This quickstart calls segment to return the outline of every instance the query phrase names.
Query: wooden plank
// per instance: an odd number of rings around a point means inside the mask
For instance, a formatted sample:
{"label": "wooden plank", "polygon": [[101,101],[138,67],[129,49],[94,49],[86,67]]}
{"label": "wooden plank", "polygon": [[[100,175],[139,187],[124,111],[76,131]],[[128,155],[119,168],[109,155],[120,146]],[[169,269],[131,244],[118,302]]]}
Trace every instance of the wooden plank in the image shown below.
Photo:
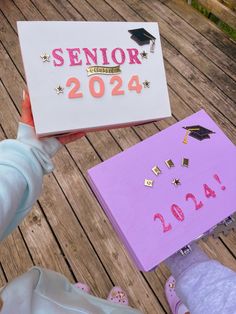
{"label": "wooden plank", "polygon": [[[110,21],[119,21],[123,20],[121,16],[108,4],[105,1],[101,0],[96,1],[96,3],[92,0],[87,0],[87,1],[91,6],[91,7],[99,13],[102,17],[103,18],[104,16],[108,16],[110,17]],[[99,10],[96,9],[99,8]]]}
{"label": "wooden plank", "polygon": [[[43,16],[46,20],[58,21],[63,20],[62,16],[50,2],[51,1],[45,0],[32,0],[32,2],[34,5]],[[20,6],[21,11],[23,7]],[[19,2],[23,3],[25,2],[21,1]]]}
{"label": "wooden plank", "polygon": [[163,0],[162,3],[170,8],[174,12],[180,16],[182,20],[184,20],[188,23],[199,32],[206,38],[214,45],[216,46],[229,57],[233,60],[235,59],[234,57],[236,54],[236,45],[232,40],[228,38],[226,34],[219,29],[216,25],[207,19],[201,14],[197,10],[193,10],[193,8],[182,1],[176,0]]}
{"label": "wooden plank", "polygon": [[80,21],[84,20],[83,16],[78,13],[75,9],[70,3],[70,2],[62,0],[50,0],[50,1],[53,5],[53,6],[57,8],[58,12],[63,12],[63,18],[68,21],[73,20]]}
{"label": "wooden plank", "polygon": [[0,262],[0,289],[6,284],[7,280],[7,278],[5,276],[2,265],[1,264]]}
{"label": "wooden plank", "polygon": [[149,0],[143,0],[143,2],[156,12],[158,12],[158,16],[160,16],[174,29],[190,42],[193,46],[198,47],[199,51],[201,51],[203,55],[205,55],[209,60],[215,64],[234,80],[236,80],[236,63],[219,49],[197,31],[191,25],[186,22],[166,6],[161,3],[161,2],[153,0],[147,1]]}
{"label": "wooden plank", "polygon": [[217,86],[215,86],[214,82],[206,78],[197,68],[193,66],[191,62],[184,57],[171,45],[164,39],[162,41],[163,46],[163,50],[165,57],[174,68],[178,70],[179,73],[187,79],[188,83],[192,85],[207,101],[211,103],[211,107],[214,107],[216,111],[220,111],[228,119],[234,124],[236,123],[236,112],[234,109],[235,104],[233,100],[229,99]]}
{"label": "wooden plank", "polygon": [[15,278],[25,272],[33,266],[33,262],[25,244],[20,233],[19,229],[17,229],[3,241],[1,242],[0,249],[0,262],[3,268],[8,280],[9,281]]}
{"label": "wooden plank", "polygon": [[[199,48],[194,46],[187,40],[182,36],[181,32],[177,32],[171,25],[164,21],[163,17],[159,14],[158,10],[147,9],[147,5],[141,1],[133,0],[126,0],[126,4],[127,3],[146,21],[157,20],[159,24],[161,33],[164,38],[180,53],[187,59],[201,72],[220,89],[232,100],[236,99],[236,94],[235,81],[227,75],[218,67],[214,63],[210,62],[208,58],[203,54]],[[111,0],[108,1],[111,2]]]}
{"label": "wooden plank", "polygon": [[[1,11],[0,12],[1,27],[0,30],[0,39],[3,44],[4,42],[4,46],[8,51],[10,48],[11,54],[11,59],[15,62],[17,63],[19,69],[23,76],[24,78],[24,70],[20,52],[19,43],[17,36],[15,36],[14,32],[7,20],[5,18]],[[0,8],[1,10],[2,3],[0,0]]]}
{"label": "wooden plank", "polygon": [[70,3],[85,20],[92,21],[100,21],[104,19],[102,17],[96,10],[95,11],[87,1],[79,0],[69,0],[68,2]]}
{"label": "wooden plank", "polygon": [[129,5],[122,0],[118,0],[113,2],[111,1],[107,1],[105,0],[109,5],[121,15],[124,20],[129,21],[139,22],[143,19],[141,19],[139,14],[138,14],[133,10],[132,9]]}
{"label": "wooden plank", "polygon": [[231,254],[235,257],[236,260],[236,244],[235,246],[236,240],[236,233],[235,231],[231,231],[227,236],[221,235],[220,238],[227,247],[230,252],[231,250]]}
{"label": "wooden plank", "polygon": [[236,143],[236,131],[234,126],[228,122],[228,120],[220,113],[214,108],[211,105],[206,98],[201,95],[196,89],[191,86],[188,82],[180,73],[176,72],[172,65],[166,62],[165,66],[167,73],[167,78],[168,82],[179,96],[184,100],[187,105],[191,107],[195,112],[201,109],[205,109],[206,111],[215,121],[222,129],[225,133],[232,141],[232,142]]}
{"label": "wooden plank", "polygon": [[236,4],[235,0],[217,0],[219,1],[224,5],[231,9],[231,10],[236,11]]}
{"label": "wooden plank", "polygon": [[236,29],[236,14],[231,10],[218,1],[212,0],[197,0],[199,4],[206,8],[207,9],[216,16],[226,23],[232,27]]}

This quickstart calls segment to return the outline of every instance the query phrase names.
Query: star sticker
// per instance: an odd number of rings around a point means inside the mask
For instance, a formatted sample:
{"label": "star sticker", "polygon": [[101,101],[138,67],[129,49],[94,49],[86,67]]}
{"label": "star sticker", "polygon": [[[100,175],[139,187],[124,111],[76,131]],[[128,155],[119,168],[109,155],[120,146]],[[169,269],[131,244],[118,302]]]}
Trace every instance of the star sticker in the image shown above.
{"label": "star sticker", "polygon": [[50,55],[46,53],[45,53],[40,56],[43,62],[50,62]]}
{"label": "star sticker", "polygon": [[59,85],[59,86],[55,88],[57,94],[60,95],[58,94],[63,94],[64,90],[64,88],[63,87]]}
{"label": "star sticker", "polygon": [[172,184],[174,184],[176,186],[181,185],[180,179],[175,178],[172,182]]}
{"label": "star sticker", "polygon": [[149,88],[150,86],[150,82],[146,80],[143,82],[144,88]]}
{"label": "star sticker", "polygon": [[142,51],[140,54],[142,58],[143,59],[147,59],[148,57],[148,53],[146,51]]}

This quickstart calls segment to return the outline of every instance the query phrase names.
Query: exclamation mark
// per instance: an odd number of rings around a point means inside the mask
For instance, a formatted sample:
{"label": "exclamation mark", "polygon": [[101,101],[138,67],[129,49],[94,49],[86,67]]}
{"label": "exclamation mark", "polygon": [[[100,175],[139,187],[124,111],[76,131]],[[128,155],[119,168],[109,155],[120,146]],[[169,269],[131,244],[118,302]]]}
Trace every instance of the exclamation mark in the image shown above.
{"label": "exclamation mark", "polygon": [[[214,178],[219,184],[222,184],[222,183],[218,175],[216,174],[215,173]],[[225,190],[227,188],[223,185],[221,186],[221,190]]]}

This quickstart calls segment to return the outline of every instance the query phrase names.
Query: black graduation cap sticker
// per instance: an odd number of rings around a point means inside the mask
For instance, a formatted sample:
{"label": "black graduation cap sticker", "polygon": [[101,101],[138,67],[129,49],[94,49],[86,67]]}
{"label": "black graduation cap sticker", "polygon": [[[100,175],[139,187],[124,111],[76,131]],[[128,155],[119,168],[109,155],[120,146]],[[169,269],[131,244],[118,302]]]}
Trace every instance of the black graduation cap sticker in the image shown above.
{"label": "black graduation cap sticker", "polygon": [[187,130],[183,143],[185,143],[186,144],[188,140],[188,135],[200,141],[207,139],[210,139],[210,134],[212,134],[216,133],[202,126],[198,125],[194,125],[192,126],[187,126],[183,128]]}
{"label": "black graduation cap sticker", "polygon": [[150,51],[154,53],[155,43],[156,38],[151,34],[143,28],[139,28],[137,29],[129,30],[129,34],[130,32],[132,34],[131,39],[133,39],[137,44],[141,46],[144,45],[150,44],[151,41],[151,46]]}

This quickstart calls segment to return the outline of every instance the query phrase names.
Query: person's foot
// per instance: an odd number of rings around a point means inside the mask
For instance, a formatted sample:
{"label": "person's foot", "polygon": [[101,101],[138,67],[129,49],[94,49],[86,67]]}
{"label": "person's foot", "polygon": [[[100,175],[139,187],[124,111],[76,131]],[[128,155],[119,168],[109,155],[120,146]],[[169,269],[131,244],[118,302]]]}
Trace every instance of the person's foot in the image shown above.
{"label": "person's foot", "polygon": [[170,307],[172,313],[175,314],[190,314],[189,310],[186,307],[182,302],[177,295],[175,291],[175,280],[173,276],[170,276],[165,285],[165,292],[166,298]]}
{"label": "person's foot", "polygon": [[91,290],[89,286],[88,285],[84,283],[79,282],[74,285],[75,287],[80,289],[89,294],[91,294]]}
{"label": "person's foot", "polygon": [[113,287],[109,294],[108,298],[106,299],[114,303],[117,303],[125,305],[129,305],[127,294],[119,287],[115,286],[116,287]]}

